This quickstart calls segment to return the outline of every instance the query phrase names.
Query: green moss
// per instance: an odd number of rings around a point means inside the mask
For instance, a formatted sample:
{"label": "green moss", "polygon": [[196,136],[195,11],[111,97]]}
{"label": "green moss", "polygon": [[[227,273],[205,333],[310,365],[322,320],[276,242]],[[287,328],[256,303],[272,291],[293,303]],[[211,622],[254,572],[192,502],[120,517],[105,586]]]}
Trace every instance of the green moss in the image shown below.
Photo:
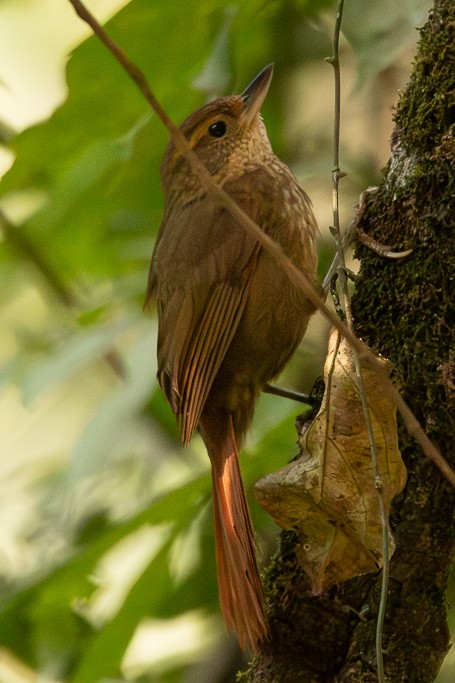
{"label": "green moss", "polygon": [[401,98],[397,113],[396,120],[403,146],[408,150],[418,149],[424,152],[432,150],[441,138],[455,122],[455,23],[453,13],[453,4],[446,2],[440,2],[436,4],[437,10],[432,12],[429,20],[421,33],[419,52],[409,84]]}
{"label": "green moss", "polygon": [[[455,3],[451,0],[437,0],[429,21],[421,33],[421,42],[410,84],[401,97],[397,112],[392,152],[383,185],[370,197],[362,228],[377,241],[398,248],[413,247],[412,255],[401,261],[383,259],[361,245],[357,251],[362,264],[352,303],[357,334],[371,347],[391,360],[395,368],[394,378],[415,415],[449,462],[455,467],[454,439],[455,435],[455,308]],[[384,636],[386,679],[396,682],[413,681],[429,683],[434,679],[449,645],[444,598],[455,542],[455,493],[436,467],[424,455],[401,423],[398,430],[402,455],[408,469],[408,483],[404,492],[395,500],[392,522],[397,548],[392,559]],[[380,590],[380,574],[361,577],[336,587],[321,597],[310,596],[295,557],[296,535],[285,533],[279,551],[266,572],[273,642],[248,673],[249,681],[311,681],[313,669],[319,671],[316,680],[375,681],[375,629]]]}
{"label": "green moss", "polygon": [[[364,247],[358,247],[361,269],[352,303],[357,332],[367,344],[394,362],[396,380],[404,397],[428,434],[448,461],[455,467],[454,437],[455,433],[454,379],[455,274],[455,3],[439,2],[422,33],[420,49],[409,86],[401,97],[393,140],[393,153],[384,183],[370,200],[363,226],[365,231],[380,242],[398,247],[413,246],[413,253],[403,261],[392,261],[380,258]],[[398,548],[392,560],[391,576],[400,582],[401,592],[395,604],[389,604],[390,614],[388,624],[393,633],[387,647],[387,672],[392,680],[410,680],[409,671],[419,671],[418,681],[432,681],[449,645],[445,613],[444,596],[455,544],[455,499],[453,490],[401,425],[400,444],[409,475],[407,488],[396,507],[398,522],[394,530]]]}

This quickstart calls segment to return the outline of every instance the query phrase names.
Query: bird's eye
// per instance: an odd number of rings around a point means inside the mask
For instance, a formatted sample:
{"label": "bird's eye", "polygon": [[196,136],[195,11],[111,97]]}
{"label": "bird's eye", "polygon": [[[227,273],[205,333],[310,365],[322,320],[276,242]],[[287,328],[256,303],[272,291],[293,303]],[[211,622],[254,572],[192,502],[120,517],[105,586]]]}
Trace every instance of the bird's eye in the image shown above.
{"label": "bird's eye", "polygon": [[227,129],[226,123],[222,120],[218,120],[210,125],[208,129],[209,134],[214,137],[219,138],[223,137]]}

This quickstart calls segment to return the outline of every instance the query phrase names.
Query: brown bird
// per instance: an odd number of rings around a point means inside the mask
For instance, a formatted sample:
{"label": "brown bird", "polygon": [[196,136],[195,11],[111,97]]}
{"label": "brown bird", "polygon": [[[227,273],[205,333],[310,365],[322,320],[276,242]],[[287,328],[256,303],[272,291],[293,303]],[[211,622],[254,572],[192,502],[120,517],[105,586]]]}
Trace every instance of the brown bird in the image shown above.
{"label": "brown bird", "polygon": [[[165,201],[164,216],[152,258],[146,300],[156,299],[159,319],[158,346],[158,380],[180,424],[182,443],[187,446],[195,429],[199,429],[211,459],[219,594],[220,602],[227,628],[236,632],[241,647],[256,653],[268,634],[268,623],[264,614],[262,589],[255,558],[254,536],[237,457],[253,415],[256,399],[267,381],[279,373],[301,341],[313,308],[289,275],[206,188],[171,141],[164,156],[161,172]],[[317,288],[315,239],[317,228],[310,201],[286,165],[274,155],[259,112],[272,80],[273,65],[267,66],[239,96],[221,97],[192,114],[180,128],[214,179],[261,228],[280,245],[289,258]]]}

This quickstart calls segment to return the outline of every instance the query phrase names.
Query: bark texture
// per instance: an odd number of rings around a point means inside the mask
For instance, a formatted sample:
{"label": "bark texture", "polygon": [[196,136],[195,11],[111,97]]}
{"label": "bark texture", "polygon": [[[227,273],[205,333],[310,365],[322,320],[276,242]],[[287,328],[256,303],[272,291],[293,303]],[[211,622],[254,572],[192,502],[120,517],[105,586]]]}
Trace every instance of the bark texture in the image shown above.
{"label": "bark texture", "polygon": [[[397,249],[413,247],[413,254],[401,262],[382,259],[364,247],[358,247],[361,268],[352,304],[357,334],[375,350],[394,362],[396,379],[404,397],[427,432],[451,465],[455,467],[454,439],[455,351],[454,343],[455,245],[455,3],[451,0],[437,0],[421,35],[419,48],[408,87],[400,98],[392,141],[392,153],[383,184],[369,200],[362,228],[376,240]],[[455,494],[449,485],[400,424],[399,429],[401,451],[409,474],[405,491],[395,500],[391,523],[397,546],[392,562],[383,642],[386,679],[395,683],[405,682],[432,683],[450,646],[444,597],[455,546]],[[377,681],[375,658],[375,632],[381,574],[364,575],[338,586],[321,597],[312,597],[307,580],[294,555],[300,540],[294,532],[282,532],[280,548],[265,575],[273,640],[241,678],[255,683],[342,682]]]}

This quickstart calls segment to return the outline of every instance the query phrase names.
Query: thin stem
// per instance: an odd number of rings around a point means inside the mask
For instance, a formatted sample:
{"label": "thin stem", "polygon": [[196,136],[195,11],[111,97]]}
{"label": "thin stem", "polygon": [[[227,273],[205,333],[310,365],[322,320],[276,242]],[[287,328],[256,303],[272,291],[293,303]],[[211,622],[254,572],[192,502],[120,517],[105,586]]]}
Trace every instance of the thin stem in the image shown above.
{"label": "thin stem", "polygon": [[[375,356],[352,332],[325,303],[324,298],[311,284],[306,277],[283,252],[280,246],[264,232],[252,219],[247,216],[227,193],[215,183],[202,162],[192,150],[188,142],[180,130],[171,121],[152,93],[142,72],[126,56],[107,34],[79,0],[69,0],[79,16],[91,26],[94,32],[112,53],[116,59],[136,83],[146,99],[169,131],[175,145],[185,158],[193,171],[198,174],[205,188],[219,199],[223,206],[227,208],[231,214],[270,254],[284,271],[288,272],[290,277],[303,294],[346,339],[357,352],[362,362],[375,369],[386,391],[397,397],[397,391]],[[441,470],[455,489],[455,474],[415,419],[409,425],[410,432],[422,448],[424,452]],[[404,423],[408,427],[409,417],[412,413],[409,408],[402,412],[403,399],[398,404]]]}
{"label": "thin stem", "polygon": [[[383,494],[383,484],[380,475],[378,457],[364,381],[359,356],[355,348],[351,347],[360,397],[369,441],[373,474],[375,487],[378,495],[382,534],[382,544],[383,566],[380,604],[376,624],[376,655],[378,678],[379,683],[385,683],[382,647],[382,637],[388,587],[389,565],[389,534],[388,517]],[[333,56],[329,60],[334,70],[334,137],[333,157],[334,167],[332,172],[333,192],[333,226],[331,230],[336,242],[338,259],[338,273],[343,303],[348,329],[353,332],[353,323],[345,264],[344,247],[344,240],[340,230],[339,207],[339,181],[342,176],[339,165],[340,125],[341,79],[339,56],[339,39],[342,19],[344,0],[339,0],[333,40]]]}
{"label": "thin stem", "polygon": [[[353,359],[355,367],[358,387],[369,440],[374,483],[378,497],[382,536],[382,549],[383,563],[380,601],[376,623],[375,641],[378,676],[378,682],[384,683],[385,679],[383,657],[382,640],[388,590],[390,560],[389,533],[389,526],[382,479],[380,474],[378,456],[372,425],[371,418],[361,366],[357,352],[352,350]],[[345,308],[348,325],[352,330],[353,320],[348,296],[346,291]]]}

